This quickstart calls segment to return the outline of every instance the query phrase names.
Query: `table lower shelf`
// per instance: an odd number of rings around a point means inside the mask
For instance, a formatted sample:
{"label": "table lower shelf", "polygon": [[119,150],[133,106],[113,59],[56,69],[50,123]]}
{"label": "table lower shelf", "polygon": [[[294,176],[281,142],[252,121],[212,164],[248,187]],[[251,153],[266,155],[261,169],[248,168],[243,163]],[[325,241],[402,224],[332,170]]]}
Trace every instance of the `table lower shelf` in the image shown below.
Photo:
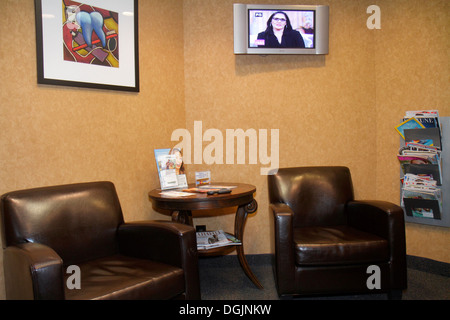
{"label": "table lower shelf", "polygon": [[228,254],[232,252],[236,249],[236,246],[234,245],[232,246],[219,247],[208,249],[199,249],[198,252],[199,257],[203,257],[216,256],[224,255]]}

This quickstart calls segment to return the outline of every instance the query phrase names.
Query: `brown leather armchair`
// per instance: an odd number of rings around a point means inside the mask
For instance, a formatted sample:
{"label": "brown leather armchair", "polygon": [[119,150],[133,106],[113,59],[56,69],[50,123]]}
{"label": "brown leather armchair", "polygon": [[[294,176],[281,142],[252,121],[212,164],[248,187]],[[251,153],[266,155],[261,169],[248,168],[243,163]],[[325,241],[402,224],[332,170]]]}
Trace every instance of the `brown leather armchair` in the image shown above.
{"label": "brown leather armchair", "polygon": [[[382,201],[355,201],[350,172],[347,167],[300,167],[296,168],[282,168],[274,175],[268,176],[268,184],[270,208],[274,218],[275,236],[275,276],[278,293],[282,298],[297,295],[322,295],[387,292],[391,298],[401,298],[402,289],[406,289],[406,251],[404,218],[402,209],[394,204]],[[370,265],[375,266],[376,270],[368,269]]]}
{"label": "brown leather armchair", "polygon": [[[4,270],[7,299],[65,299],[69,300],[106,299],[170,299],[175,298],[200,299],[200,293],[195,229],[189,226],[170,222],[150,221],[124,223],[122,211],[114,185],[110,182],[90,182],[17,191],[4,194],[1,199],[1,211]],[[76,266],[80,269],[68,269],[69,266]],[[77,289],[77,283],[82,285]]]}

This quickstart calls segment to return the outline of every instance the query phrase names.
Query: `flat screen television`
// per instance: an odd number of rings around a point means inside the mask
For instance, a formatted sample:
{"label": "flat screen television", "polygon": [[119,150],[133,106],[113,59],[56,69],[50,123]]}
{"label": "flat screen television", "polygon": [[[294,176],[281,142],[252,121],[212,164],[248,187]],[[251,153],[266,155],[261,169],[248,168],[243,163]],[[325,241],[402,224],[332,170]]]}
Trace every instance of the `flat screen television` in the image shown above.
{"label": "flat screen television", "polygon": [[329,48],[329,7],[322,5],[269,5],[247,4],[234,4],[234,54],[256,54],[260,55],[279,54],[328,54]]}

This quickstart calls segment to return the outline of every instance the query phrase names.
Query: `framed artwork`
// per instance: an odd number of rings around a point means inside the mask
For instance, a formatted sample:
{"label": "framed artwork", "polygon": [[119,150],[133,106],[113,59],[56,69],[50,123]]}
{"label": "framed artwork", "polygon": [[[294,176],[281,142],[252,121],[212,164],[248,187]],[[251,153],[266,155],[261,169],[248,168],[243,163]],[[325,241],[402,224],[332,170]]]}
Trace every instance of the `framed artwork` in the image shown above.
{"label": "framed artwork", "polygon": [[138,0],[35,0],[38,83],[45,84],[118,90],[139,92],[139,64],[138,41]]}

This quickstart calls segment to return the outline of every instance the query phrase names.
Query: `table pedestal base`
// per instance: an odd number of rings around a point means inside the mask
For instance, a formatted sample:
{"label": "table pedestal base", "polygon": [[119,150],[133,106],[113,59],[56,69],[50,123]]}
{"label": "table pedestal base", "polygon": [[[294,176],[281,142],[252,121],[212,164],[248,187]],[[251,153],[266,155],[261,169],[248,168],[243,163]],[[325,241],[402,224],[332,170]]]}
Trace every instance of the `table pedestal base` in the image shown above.
{"label": "table pedestal base", "polygon": [[[235,227],[234,234],[237,239],[241,240],[242,244],[238,246],[235,246],[237,251],[237,256],[242,269],[247,276],[258,288],[263,289],[263,287],[260,283],[257,278],[252,271],[248,263],[244,253],[244,229],[248,214],[257,211],[257,202],[253,199],[250,203],[243,205],[239,205],[235,216]],[[177,211],[172,211],[172,221],[189,225],[193,226],[192,213],[190,210],[181,210]]]}

